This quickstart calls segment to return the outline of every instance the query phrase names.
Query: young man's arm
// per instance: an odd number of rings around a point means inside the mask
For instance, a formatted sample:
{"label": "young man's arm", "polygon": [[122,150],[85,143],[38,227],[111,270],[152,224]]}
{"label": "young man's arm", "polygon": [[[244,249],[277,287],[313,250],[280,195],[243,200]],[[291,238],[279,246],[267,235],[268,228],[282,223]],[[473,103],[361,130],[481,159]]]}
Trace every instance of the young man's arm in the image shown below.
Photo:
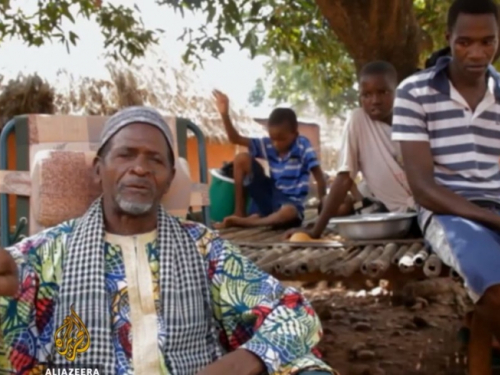
{"label": "young man's arm", "polygon": [[429,138],[425,118],[424,108],[412,94],[410,89],[404,87],[398,90],[395,105],[393,124],[393,141],[400,141],[406,175],[415,200],[421,206],[437,214],[453,215],[479,222],[496,229],[500,229],[500,216],[478,206],[447,188],[436,183],[434,176],[434,161],[429,142]]}
{"label": "young man's arm", "polygon": [[496,229],[500,229],[500,216],[489,210],[480,207],[449,189],[436,183],[434,179],[434,166],[433,157],[430,148],[429,143],[424,141],[403,141],[401,146],[405,169],[410,187],[414,195],[415,201],[420,205],[436,214],[453,215],[479,222]]}
{"label": "young man's arm", "polygon": [[364,197],[359,190],[357,184],[354,183],[354,179],[353,182],[350,192],[352,196],[355,201],[359,201],[363,200]]}
{"label": "young man's arm", "polygon": [[319,238],[328,224],[331,217],[336,215],[340,207],[344,202],[347,195],[352,186],[353,182],[348,172],[344,172],[337,174],[331,186],[323,207],[318,218],[310,232],[308,233],[311,238]]}
{"label": "young man's arm", "polygon": [[251,139],[247,137],[240,135],[233,125],[229,115],[229,100],[226,95],[219,91],[215,90],[212,95],[215,97],[217,109],[221,115],[225,130],[227,134],[228,138],[231,143],[247,147],[251,146],[250,145]]}

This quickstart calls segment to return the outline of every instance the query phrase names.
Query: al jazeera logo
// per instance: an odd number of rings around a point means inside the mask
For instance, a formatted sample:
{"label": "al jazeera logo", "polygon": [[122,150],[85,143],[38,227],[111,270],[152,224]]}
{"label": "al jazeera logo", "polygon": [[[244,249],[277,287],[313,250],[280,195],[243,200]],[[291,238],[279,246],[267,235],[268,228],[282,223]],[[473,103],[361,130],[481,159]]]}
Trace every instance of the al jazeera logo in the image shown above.
{"label": "al jazeera logo", "polygon": [[[86,352],[89,348],[91,343],[91,339],[87,328],[82,320],[76,312],[73,304],[70,309],[70,315],[66,316],[62,325],[56,329],[54,336],[55,346],[58,354],[64,357],[67,361],[72,362]],[[82,367],[67,365],[62,366],[50,366],[40,373],[44,375],[100,375],[98,367]]]}

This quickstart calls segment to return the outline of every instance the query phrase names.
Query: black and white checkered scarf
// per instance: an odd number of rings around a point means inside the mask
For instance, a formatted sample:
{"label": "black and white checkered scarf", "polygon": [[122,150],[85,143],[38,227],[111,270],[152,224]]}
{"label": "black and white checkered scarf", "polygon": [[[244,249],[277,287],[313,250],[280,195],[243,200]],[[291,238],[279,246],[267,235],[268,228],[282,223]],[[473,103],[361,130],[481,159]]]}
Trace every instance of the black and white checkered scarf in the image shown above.
{"label": "black and white checkered scarf", "polygon": [[[176,218],[169,215],[160,207],[158,211],[157,244],[159,252],[160,282],[160,300],[159,313],[164,319],[167,335],[166,341],[159,340],[159,347],[172,374],[179,375],[192,375],[222,355],[212,318],[207,272],[207,265],[193,240]],[[104,226],[101,199],[98,199],[78,222],[67,244],[66,254],[63,263],[63,276],[55,312],[55,329],[63,324],[65,317],[71,314],[71,305],[89,330],[91,343],[89,349],[77,357],[74,362],[70,362],[54,350],[52,363],[57,366],[100,367],[102,375],[112,375],[116,373],[115,349],[113,345],[110,297],[105,289]]]}

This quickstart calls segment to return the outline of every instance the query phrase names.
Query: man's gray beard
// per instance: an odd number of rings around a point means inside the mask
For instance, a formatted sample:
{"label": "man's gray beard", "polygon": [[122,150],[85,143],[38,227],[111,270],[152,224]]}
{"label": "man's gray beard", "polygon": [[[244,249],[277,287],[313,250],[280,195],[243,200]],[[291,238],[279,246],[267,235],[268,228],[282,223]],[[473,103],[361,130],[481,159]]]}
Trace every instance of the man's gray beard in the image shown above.
{"label": "man's gray beard", "polygon": [[143,203],[131,202],[124,199],[119,195],[114,199],[122,211],[130,215],[137,216],[142,215],[150,211],[153,205],[153,202],[149,203]]}

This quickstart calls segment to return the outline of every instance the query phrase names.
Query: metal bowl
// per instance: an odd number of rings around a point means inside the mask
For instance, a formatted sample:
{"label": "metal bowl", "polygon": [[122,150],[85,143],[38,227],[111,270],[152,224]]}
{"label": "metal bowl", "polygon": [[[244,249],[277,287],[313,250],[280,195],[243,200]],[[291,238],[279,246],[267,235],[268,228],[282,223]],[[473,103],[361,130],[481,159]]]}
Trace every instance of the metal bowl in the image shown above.
{"label": "metal bowl", "polygon": [[340,235],[344,238],[352,240],[368,240],[395,239],[404,237],[409,231],[413,221],[417,214],[415,213],[378,213],[374,214],[369,214],[355,215],[344,217],[334,218],[329,221],[330,225],[334,224]]}

